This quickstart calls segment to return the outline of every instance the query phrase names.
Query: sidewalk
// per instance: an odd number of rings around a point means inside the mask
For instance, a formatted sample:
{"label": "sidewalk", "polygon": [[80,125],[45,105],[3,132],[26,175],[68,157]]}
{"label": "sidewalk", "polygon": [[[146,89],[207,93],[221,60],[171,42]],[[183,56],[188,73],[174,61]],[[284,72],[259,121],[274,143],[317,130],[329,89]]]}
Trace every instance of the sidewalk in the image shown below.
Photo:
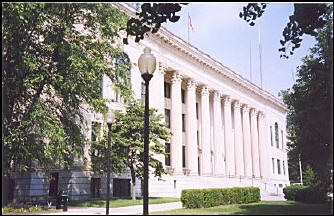
{"label": "sidewalk", "polygon": [[[92,207],[88,208],[78,207],[73,207],[69,206],[68,211],[64,212],[45,214],[48,215],[105,215],[106,213],[106,208],[94,208]],[[110,208],[109,211],[109,215],[125,215],[138,214],[142,214],[143,212],[143,206],[141,205],[134,205],[136,206],[131,206],[115,208]],[[153,204],[149,205],[149,212],[160,211],[176,209],[182,208],[182,203],[180,202],[171,202],[173,203]]]}
{"label": "sidewalk", "polygon": [[[69,206],[68,211],[64,212],[53,213],[47,214],[45,215],[105,215],[106,213],[106,208],[97,208],[91,207],[87,208],[81,207],[73,207]],[[143,212],[143,206],[141,205],[134,205],[136,206],[131,206],[114,208],[110,208],[109,211],[109,215],[131,215],[140,214],[140,216]],[[178,209],[182,208],[182,203],[180,202],[171,202],[173,203],[153,204],[149,205],[149,212],[162,211],[167,210]],[[276,196],[265,194],[267,195],[261,194],[261,200],[271,201],[275,201],[284,200],[284,195],[280,195]]]}

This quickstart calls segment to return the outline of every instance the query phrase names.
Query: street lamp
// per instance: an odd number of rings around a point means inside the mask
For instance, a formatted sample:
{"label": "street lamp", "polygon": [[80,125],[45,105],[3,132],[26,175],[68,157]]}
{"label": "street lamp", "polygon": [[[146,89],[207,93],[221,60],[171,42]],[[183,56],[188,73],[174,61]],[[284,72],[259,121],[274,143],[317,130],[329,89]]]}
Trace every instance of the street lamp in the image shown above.
{"label": "street lamp", "polygon": [[147,47],[144,50],[144,54],[141,54],[141,55],[138,60],[138,66],[141,73],[141,75],[145,82],[145,102],[144,125],[144,175],[143,180],[144,180],[143,203],[143,213],[144,215],[148,215],[148,177],[149,169],[148,165],[149,161],[149,82],[153,76],[153,74],[156,68],[156,59],[151,53],[151,49]]}
{"label": "street lamp", "polygon": [[107,152],[107,187],[106,204],[106,215],[109,215],[109,207],[110,189],[110,162],[111,144],[111,125],[114,118],[114,113],[109,111],[106,116],[107,123],[108,127],[108,132],[107,145],[108,143]]}

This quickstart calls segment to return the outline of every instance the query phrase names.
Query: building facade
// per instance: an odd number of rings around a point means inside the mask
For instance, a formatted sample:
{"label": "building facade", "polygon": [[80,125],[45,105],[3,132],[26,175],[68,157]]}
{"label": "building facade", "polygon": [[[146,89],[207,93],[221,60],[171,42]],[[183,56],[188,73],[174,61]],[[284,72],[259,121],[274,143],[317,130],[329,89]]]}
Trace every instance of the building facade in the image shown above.
{"label": "building facade", "polygon": [[[123,47],[132,64],[137,62],[145,47],[150,47],[157,60],[157,68],[150,83],[150,107],[155,108],[164,115],[166,124],[172,133],[171,141],[165,144],[166,155],[156,155],[165,165],[168,170],[169,174],[164,176],[162,182],[150,175],[149,182],[149,196],[180,196],[182,189],[195,188],[209,188],[243,186],[255,186],[260,188],[262,194],[281,194],[283,187],[289,185],[286,138],[286,120],[287,108],[282,102],[264,90],[242,77],[193,46],[189,44],[162,27],[157,34],[147,36],[139,44],[131,40]],[[48,193],[49,189],[64,187],[69,190],[70,200],[83,199],[93,197],[103,197],[106,193],[106,176],[95,176],[87,165],[86,169],[74,169],[71,173],[59,171],[54,173],[54,186],[39,173],[33,173],[21,178],[17,178],[14,196],[29,196]],[[130,196],[130,174],[119,176],[112,174],[111,178],[112,196]],[[114,101],[108,104],[110,110],[124,109],[119,96],[112,88],[112,84],[108,78],[103,77],[103,96]],[[131,82],[135,97],[139,99],[143,97],[143,82],[138,67],[132,67],[131,72]],[[95,124],[103,122],[102,114],[94,113],[84,113],[87,121],[87,138],[93,140],[92,131]],[[131,13],[131,8],[119,4],[121,9]],[[84,156],[89,162],[88,145]],[[141,186],[137,184],[137,194],[141,195]]]}

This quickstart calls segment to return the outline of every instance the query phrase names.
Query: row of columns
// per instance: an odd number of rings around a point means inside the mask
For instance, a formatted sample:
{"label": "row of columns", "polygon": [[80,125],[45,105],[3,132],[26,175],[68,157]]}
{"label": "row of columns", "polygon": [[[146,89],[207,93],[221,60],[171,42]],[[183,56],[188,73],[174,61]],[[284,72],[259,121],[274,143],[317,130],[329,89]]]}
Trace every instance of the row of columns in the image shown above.
{"label": "row of columns", "polygon": [[[200,92],[201,112],[199,116],[201,119],[201,157],[202,161],[201,166],[201,175],[206,176],[238,176],[257,177],[264,176],[266,172],[266,161],[268,164],[265,153],[266,130],[263,113],[255,110],[255,108],[249,108],[247,104],[242,104],[236,100],[232,100],[228,95],[223,98],[224,117],[222,114],[222,95],[217,91],[213,91],[213,140],[214,144],[212,149],[210,145],[210,132],[211,124],[209,102],[209,90],[207,86],[203,85]],[[172,133],[171,142],[171,163],[174,175],[183,174],[182,161],[182,112],[181,87],[182,75],[177,72],[173,72],[171,82],[171,129]],[[190,171],[189,175],[198,175],[198,158],[196,104],[196,90],[197,84],[193,79],[188,79],[186,93],[186,123],[187,167]],[[234,132],[233,134],[231,106],[233,106],[234,126]],[[214,158],[214,164],[211,163],[211,150],[213,149]],[[211,172],[213,167],[214,173]],[[222,125],[224,119],[224,127]]]}

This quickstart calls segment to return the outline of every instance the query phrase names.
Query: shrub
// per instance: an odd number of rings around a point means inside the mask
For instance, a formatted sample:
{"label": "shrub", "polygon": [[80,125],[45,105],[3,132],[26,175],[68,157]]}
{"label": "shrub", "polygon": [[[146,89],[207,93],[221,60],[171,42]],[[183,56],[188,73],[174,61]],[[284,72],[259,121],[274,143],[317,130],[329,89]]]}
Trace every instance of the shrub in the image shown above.
{"label": "shrub", "polygon": [[284,198],[288,200],[291,200],[296,201],[296,196],[298,192],[305,188],[306,188],[306,186],[300,185],[289,185],[291,186],[286,186],[288,187],[283,188]]}
{"label": "shrub", "polygon": [[236,204],[256,202],[260,201],[260,192],[259,188],[253,187],[236,187],[232,188],[221,188],[199,189],[190,189],[182,190],[181,195],[181,201],[184,207],[189,208],[200,208],[204,207],[205,208],[222,205],[231,204]]}
{"label": "shrub", "polygon": [[326,192],[319,184],[314,186],[309,186],[295,185],[289,186],[283,189],[284,197],[288,200],[298,201],[308,203],[322,203],[326,201]]}

